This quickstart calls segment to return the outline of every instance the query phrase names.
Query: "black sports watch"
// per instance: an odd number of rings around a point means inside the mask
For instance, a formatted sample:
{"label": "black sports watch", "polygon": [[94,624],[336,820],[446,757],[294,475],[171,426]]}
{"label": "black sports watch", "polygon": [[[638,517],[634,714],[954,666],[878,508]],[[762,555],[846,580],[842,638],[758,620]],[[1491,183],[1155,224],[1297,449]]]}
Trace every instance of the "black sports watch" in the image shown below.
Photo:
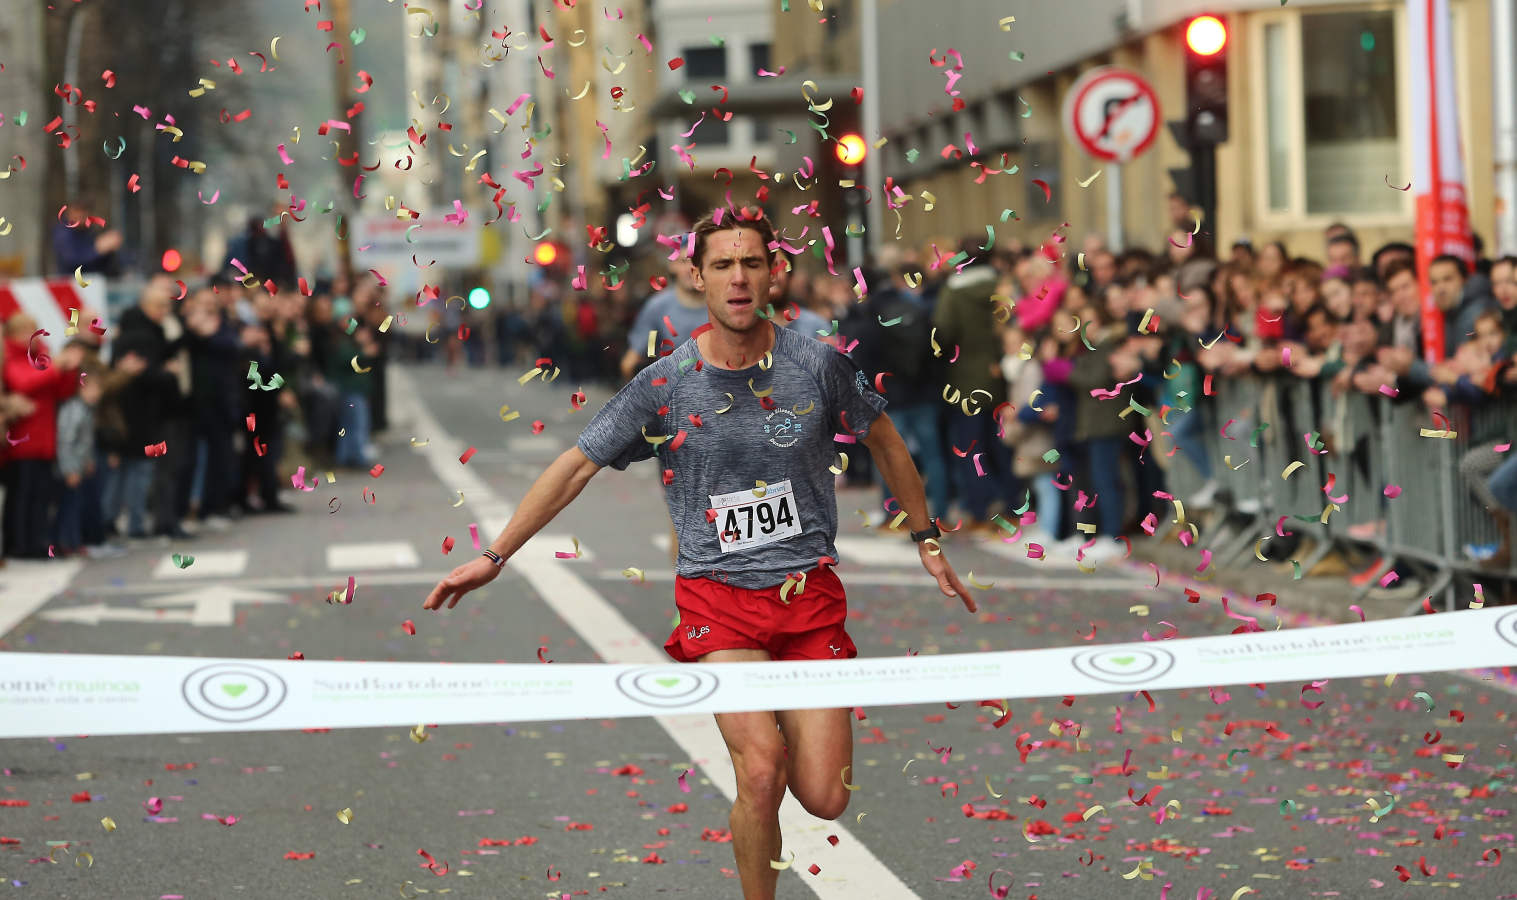
{"label": "black sports watch", "polygon": [[925,530],[910,532],[910,537],[913,542],[920,543],[929,539],[936,539],[941,537],[941,532],[937,524],[937,519],[934,517],[929,519],[929,526]]}

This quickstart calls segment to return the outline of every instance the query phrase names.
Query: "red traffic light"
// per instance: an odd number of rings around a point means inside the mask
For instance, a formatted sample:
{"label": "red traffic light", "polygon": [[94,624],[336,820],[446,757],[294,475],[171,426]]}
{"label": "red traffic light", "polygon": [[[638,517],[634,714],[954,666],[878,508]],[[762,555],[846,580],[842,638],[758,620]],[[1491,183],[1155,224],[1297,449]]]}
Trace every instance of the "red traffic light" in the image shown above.
{"label": "red traffic light", "polygon": [[536,264],[542,267],[552,266],[558,259],[559,253],[557,245],[550,241],[546,241],[536,244],[533,253],[533,258]]}
{"label": "red traffic light", "polygon": [[835,149],[835,154],[838,161],[844,165],[853,166],[861,164],[867,155],[868,147],[861,135],[854,133],[848,133],[839,137]]}
{"label": "red traffic light", "polygon": [[1216,16],[1204,15],[1191,20],[1186,29],[1185,36],[1188,49],[1198,55],[1208,57],[1218,54],[1226,47],[1228,36],[1226,25]]}

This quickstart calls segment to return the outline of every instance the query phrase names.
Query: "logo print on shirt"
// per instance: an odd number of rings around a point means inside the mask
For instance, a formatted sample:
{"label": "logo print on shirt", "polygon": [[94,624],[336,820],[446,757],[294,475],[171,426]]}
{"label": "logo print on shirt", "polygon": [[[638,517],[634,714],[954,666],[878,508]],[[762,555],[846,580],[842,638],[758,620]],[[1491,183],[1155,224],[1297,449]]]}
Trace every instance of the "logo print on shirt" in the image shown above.
{"label": "logo print on shirt", "polygon": [[711,631],[709,627],[702,625],[698,630],[693,626],[687,626],[687,639],[692,640],[698,640],[702,638]]}
{"label": "logo print on shirt", "polygon": [[869,386],[867,376],[861,371],[856,371],[855,376],[855,387],[857,392],[860,396],[864,395]]}
{"label": "logo print on shirt", "polygon": [[764,427],[765,434],[769,436],[769,441],[772,445],[782,448],[787,448],[796,444],[800,438],[803,428],[802,422],[788,410],[778,409],[769,414],[768,419]]}

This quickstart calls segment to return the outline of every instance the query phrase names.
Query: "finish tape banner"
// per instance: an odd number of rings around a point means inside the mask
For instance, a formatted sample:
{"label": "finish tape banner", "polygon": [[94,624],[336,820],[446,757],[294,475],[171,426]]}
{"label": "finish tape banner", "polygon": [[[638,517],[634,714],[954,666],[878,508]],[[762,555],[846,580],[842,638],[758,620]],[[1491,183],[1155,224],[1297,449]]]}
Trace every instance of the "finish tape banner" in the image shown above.
{"label": "finish tape banner", "polygon": [[1517,609],[1497,608],[1315,628],[1083,647],[829,661],[643,665],[601,664],[461,664],[305,661],[6,652],[0,655],[0,738],[286,730],[542,721],[809,708],[838,708],[1120,693],[1500,667],[1517,664]]}

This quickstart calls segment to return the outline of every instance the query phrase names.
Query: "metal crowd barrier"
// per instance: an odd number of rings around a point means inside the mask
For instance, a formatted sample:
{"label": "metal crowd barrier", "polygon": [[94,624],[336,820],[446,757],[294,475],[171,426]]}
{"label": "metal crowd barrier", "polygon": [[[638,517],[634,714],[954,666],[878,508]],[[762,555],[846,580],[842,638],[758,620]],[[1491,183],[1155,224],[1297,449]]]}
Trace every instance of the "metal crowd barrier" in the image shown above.
{"label": "metal crowd barrier", "polygon": [[[1307,573],[1334,550],[1366,549],[1380,559],[1371,578],[1356,590],[1358,600],[1394,569],[1399,579],[1411,579],[1414,568],[1424,580],[1408,612],[1421,607],[1422,597],[1442,595],[1444,608],[1453,609],[1463,583],[1517,578],[1517,558],[1498,570],[1466,556],[1465,546],[1499,543],[1493,515],[1511,515],[1510,511],[1487,511],[1460,474],[1459,463],[1477,445],[1472,436],[1497,434],[1509,440],[1517,430],[1517,397],[1507,395],[1475,408],[1459,406],[1447,411],[1450,423],[1444,429],[1417,397],[1398,399],[1352,391],[1334,393],[1329,379],[1305,379],[1289,375],[1225,377],[1218,374],[1210,394],[1200,398],[1189,415],[1202,417],[1205,447],[1220,487],[1215,506],[1224,513],[1217,527],[1202,539],[1220,567],[1253,565],[1260,540],[1293,533],[1312,539],[1312,550],[1296,558]],[[1181,452],[1165,457],[1168,491],[1183,500],[1201,489],[1204,481]],[[1423,437],[1422,428],[1454,433],[1452,437]],[[1396,497],[1385,496],[1389,485],[1400,489]]]}

